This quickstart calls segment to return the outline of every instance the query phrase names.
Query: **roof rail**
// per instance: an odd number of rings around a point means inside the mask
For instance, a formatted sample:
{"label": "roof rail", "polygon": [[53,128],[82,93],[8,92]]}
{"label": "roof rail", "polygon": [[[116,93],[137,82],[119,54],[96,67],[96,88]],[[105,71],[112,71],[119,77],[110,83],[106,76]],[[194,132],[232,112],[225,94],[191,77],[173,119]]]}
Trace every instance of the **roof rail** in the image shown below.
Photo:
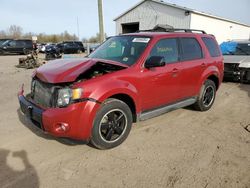
{"label": "roof rail", "polygon": [[189,29],[173,28],[158,28],[160,27],[148,30],[140,30],[137,32],[179,32],[194,33],[198,33],[207,34],[206,32],[202,30],[193,29]]}

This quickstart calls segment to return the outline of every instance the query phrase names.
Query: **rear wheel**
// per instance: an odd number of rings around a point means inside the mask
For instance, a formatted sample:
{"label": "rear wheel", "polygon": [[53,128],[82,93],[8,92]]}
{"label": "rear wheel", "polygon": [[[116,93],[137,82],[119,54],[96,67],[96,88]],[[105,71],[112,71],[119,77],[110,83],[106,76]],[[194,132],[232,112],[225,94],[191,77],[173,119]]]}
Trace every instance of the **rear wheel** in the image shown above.
{"label": "rear wheel", "polygon": [[215,83],[211,80],[207,79],[202,86],[201,90],[196,103],[194,104],[194,108],[197,110],[201,111],[205,111],[209,110],[212,106],[214,102],[216,94],[216,88]]}
{"label": "rear wheel", "polygon": [[102,106],[96,115],[93,126],[92,133],[91,143],[96,147],[100,149],[109,149],[117,146],[121,144],[127,137],[131,129],[132,125],[132,114],[130,109],[127,104],[126,104],[122,101],[115,99],[108,99]]}

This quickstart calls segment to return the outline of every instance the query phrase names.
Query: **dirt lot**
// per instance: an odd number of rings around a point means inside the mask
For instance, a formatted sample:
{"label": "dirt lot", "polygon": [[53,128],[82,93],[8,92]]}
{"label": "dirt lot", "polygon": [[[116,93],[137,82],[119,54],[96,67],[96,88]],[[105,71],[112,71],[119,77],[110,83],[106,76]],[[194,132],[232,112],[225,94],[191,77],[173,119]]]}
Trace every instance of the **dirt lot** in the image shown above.
{"label": "dirt lot", "polygon": [[21,84],[25,83],[25,89],[29,90],[32,70],[17,69],[14,66],[20,56],[0,56],[0,134],[0,187],[104,187],[203,187],[207,188],[214,187],[240,187],[245,188],[250,186],[250,133],[243,128],[250,123],[250,85],[243,85],[236,83],[223,83],[217,95],[214,107],[208,112],[200,113],[188,108],[177,110],[150,120],[135,124],[127,140],[120,146],[112,150],[100,151],[82,143],[76,143],[71,141],[54,138],[33,127],[29,120],[20,113],[17,97],[17,91]]}

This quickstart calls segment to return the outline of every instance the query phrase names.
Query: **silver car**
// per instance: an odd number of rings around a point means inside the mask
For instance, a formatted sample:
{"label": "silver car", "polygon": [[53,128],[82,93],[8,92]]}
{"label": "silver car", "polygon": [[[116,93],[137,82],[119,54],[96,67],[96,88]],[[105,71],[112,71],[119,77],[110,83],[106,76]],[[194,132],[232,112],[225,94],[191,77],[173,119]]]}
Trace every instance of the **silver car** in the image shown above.
{"label": "silver car", "polygon": [[250,82],[250,40],[245,40],[243,41],[234,41],[224,42],[220,45],[224,58],[224,78],[225,80],[229,80],[245,82]]}

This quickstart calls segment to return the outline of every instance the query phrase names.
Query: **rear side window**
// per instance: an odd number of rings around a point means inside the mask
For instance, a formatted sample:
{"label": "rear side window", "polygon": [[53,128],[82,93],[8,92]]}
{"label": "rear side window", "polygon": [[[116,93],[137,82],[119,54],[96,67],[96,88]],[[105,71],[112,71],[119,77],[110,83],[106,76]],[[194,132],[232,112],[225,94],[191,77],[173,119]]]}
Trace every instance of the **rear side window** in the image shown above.
{"label": "rear side window", "polygon": [[199,59],[203,58],[203,55],[201,47],[198,41],[194,38],[181,38],[180,40],[182,52],[181,59],[183,61],[185,61]]}
{"label": "rear side window", "polygon": [[217,44],[213,38],[203,37],[202,38],[202,39],[206,46],[209,52],[211,57],[218,57],[220,56],[220,52],[219,48]]}
{"label": "rear side window", "polygon": [[169,39],[163,39],[158,42],[153,48],[151,51],[150,56],[150,57],[155,56],[160,56],[164,57],[166,63],[170,63],[177,62],[178,60],[178,48],[177,39],[173,38]]}
{"label": "rear side window", "polygon": [[16,47],[23,48],[21,47],[25,47],[25,42],[23,41],[16,41]]}

